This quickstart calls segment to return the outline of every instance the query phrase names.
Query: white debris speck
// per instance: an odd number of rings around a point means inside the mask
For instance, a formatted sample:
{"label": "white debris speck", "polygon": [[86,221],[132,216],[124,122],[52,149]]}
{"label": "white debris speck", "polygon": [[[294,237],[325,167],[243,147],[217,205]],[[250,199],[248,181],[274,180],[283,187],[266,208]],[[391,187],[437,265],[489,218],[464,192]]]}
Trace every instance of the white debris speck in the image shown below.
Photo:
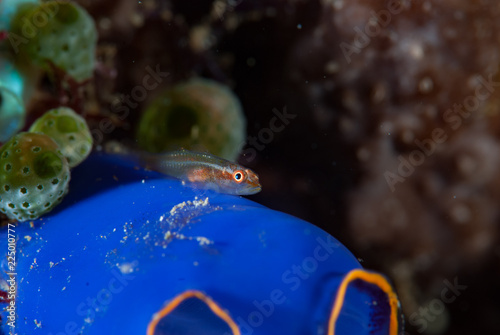
{"label": "white debris speck", "polygon": [[196,208],[209,205],[209,198],[207,197],[203,200],[198,200],[196,196],[193,201],[185,201],[174,206],[170,211],[170,215],[172,216],[176,214],[178,210],[185,208],[187,206],[192,206]]}
{"label": "white debris speck", "polygon": [[194,266],[198,266],[200,264],[196,261],[194,261],[193,264]]}
{"label": "white debris speck", "polygon": [[196,241],[198,241],[200,246],[213,244],[213,241],[210,240],[205,237],[196,237]]}
{"label": "white debris speck", "polygon": [[10,286],[5,279],[0,279],[0,289],[5,290],[3,291],[8,291],[8,290]]}
{"label": "white debris speck", "polygon": [[128,274],[134,272],[134,268],[138,265],[138,261],[133,261],[135,262],[130,262],[119,264],[117,264],[117,266],[122,274]]}
{"label": "white debris speck", "polygon": [[181,240],[188,239],[185,235],[181,234],[175,233],[175,236],[176,238]]}

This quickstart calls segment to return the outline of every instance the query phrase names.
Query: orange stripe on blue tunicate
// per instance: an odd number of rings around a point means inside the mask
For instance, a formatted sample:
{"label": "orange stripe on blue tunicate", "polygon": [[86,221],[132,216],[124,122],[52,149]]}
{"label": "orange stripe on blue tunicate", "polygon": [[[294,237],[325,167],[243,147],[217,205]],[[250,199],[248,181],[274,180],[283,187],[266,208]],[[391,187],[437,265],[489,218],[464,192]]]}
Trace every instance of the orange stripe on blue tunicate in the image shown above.
{"label": "orange stripe on blue tunicate", "polygon": [[[239,328],[227,312],[209,297],[200,291],[196,290],[188,290],[178,295],[157,313],[153,317],[147,328],[147,335],[152,335],[167,334],[167,332],[162,329],[166,323],[164,322],[168,317],[171,314],[183,303],[192,298],[196,298],[207,306],[211,312],[227,325],[227,330],[230,330],[232,335],[241,335]],[[189,313],[195,315],[199,313]],[[168,334],[173,334],[169,330]],[[227,331],[225,334],[229,334]]]}
{"label": "orange stripe on blue tunicate", "polygon": [[[362,269],[354,269],[347,273],[342,280],[337,291],[333,304],[328,322],[328,335],[333,335],[337,334],[336,329],[341,319],[340,316],[346,304],[354,295],[348,295],[348,289],[355,286],[356,290],[356,295],[363,291],[369,292],[366,297],[365,305],[372,310],[370,314],[372,315],[370,324],[365,325],[371,329],[370,333],[377,334],[386,332],[381,330],[382,327],[388,327],[388,335],[397,335],[401,324],[399,321],[400,315],[400,304],[396,294],[391,286],[385,277],[377,273],[370,272]],[[347,316],[345,319],[352,315],[346,312]],[[362,304],[356,304],[358,308]],[[381,294],[377,294],[377,289]]]}

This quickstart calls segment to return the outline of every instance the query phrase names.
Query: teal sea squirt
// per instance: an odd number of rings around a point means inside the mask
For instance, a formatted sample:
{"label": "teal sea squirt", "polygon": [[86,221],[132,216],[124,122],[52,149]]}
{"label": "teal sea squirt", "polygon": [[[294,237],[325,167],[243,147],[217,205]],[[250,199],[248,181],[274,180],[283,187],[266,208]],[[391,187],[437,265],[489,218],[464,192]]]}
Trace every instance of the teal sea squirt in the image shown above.
{"label": "teal sea squirt", "polygon": [[24,77],[6,52],[0,52],[0,142],[6,141],[24,126],[26,112],[23,100],[23,96],[26,85],[26,81]]}

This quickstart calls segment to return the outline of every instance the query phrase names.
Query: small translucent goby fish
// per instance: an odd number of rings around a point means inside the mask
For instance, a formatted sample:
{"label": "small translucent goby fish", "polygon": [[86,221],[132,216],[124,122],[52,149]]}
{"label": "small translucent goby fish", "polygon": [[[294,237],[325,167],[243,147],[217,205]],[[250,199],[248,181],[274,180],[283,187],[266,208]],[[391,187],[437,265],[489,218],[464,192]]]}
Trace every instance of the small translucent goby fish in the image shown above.
{"label": "small translucent goby fish", "polygon": [[236,195],[249,195],[257,193],[261,191],[261,186],[257,174],[253,171],[238,164],[215,156],[208,153],[203,153],[184,150],[175,151],[158,154],[143,152],[131,152],[120,144],[116,142],[110,142],[106,147],[106,152],[121,154],[127,156],[144,167],[179,179],[184,182],[196,188],[209,189],[221,193]]}

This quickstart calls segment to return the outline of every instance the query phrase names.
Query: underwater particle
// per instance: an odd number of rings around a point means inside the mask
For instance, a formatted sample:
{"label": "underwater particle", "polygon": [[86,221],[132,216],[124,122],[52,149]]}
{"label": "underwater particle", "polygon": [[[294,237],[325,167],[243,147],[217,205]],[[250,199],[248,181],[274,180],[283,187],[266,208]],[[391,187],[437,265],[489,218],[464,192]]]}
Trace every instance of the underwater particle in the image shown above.
{"label": "underwater particle", "polygon": [[241,105],[238,99],[230,89],[224,85],[211,80],[196,78],[184,83],[176,85],[159,96],[147,107],[140,121],[137,133],[137,139],[140,146],[144,149],[151,152],[158,152],[176,150],[180,148],[198,151],[207,151],[215,155],[231,161],[236,160],[245,140],[246,121],[243,114]]}
{"label": "underwater particle", "polygon": [[72,168],[80,164],[90,153],[92,149],[93,140],[89,129],[84,119],[70,108],[66,107],[61,107],[48,111],[34,122],[30,129],[30,132],[42,133],[51,137],[59,146],[62,153],[66,158],[70,167]]}
{"label": "underwater particle", "polygon": [[20,221],[33,220],[53,209],[62,199],[68,191],[68,185],[70,178],[69,166],[66,159],[61,152],[57,144],[48,136],[44,134],[29,133],[23,132],[14,136],[0,148],[0,211],[12,219]]}
{"label": "underwater particle", "polygon": [[81,82],[92,77],[95,63],[95,56],[97,37],[97,31],[92,17],[81,7],[75,3],[56,1],[48,1],[37,4],[29,3],[21,5],[11,23],[11,35],[19,37],[16,43],[10,43],[15,53],[19,53],[26,60],[46,70],[50,69],[52,65],[64,71],[77,82]]}

